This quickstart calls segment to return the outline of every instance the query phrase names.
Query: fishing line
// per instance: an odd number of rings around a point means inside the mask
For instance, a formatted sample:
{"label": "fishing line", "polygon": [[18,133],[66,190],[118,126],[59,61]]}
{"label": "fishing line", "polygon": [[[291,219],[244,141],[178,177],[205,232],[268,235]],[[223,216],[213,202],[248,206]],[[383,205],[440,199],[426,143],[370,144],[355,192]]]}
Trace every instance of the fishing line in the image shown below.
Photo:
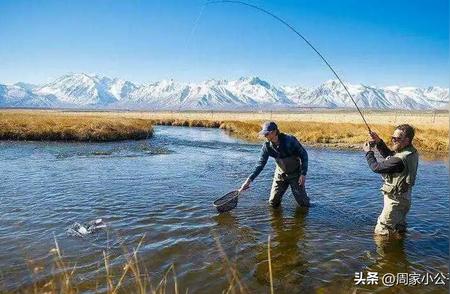
{"label": "fishing line", "polygon": [[199,14],[196,19],[191,29],[190,33],[186,42],[186,48],[192,38],[198,26],[200,19],[201,18],[206,7],[206,4],[203,4]]}
{"label": "fishing line", "polygon": [[[369,132],[372,132],[362,113],[360,109],[356,103],[353,97],[337,73],[321,53],[313,46],[311,42],[307,39],[288,23],[284,20],[276,15],[264,9],[252,4],[247,3],[242,1],[232,0],[214,0],[212,1],[207,1],[203,6],[214,4],[228,3],[239,4],[253,8],[262,12],[274,18],[286,26],[307,43],[318,55],[333,73],[344,88],[347,94],[348,94],[355,106],[362,118]],[[203,8],[202,11],[203,13]]]}

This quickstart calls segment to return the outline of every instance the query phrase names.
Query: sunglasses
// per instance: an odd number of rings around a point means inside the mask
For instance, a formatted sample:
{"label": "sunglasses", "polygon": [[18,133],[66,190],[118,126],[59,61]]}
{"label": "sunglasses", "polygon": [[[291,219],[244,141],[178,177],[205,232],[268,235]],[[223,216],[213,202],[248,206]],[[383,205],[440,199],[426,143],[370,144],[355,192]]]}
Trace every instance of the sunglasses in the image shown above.
{"label": "sunglasses", "polygon": [[269,131],[268,133],[264,134],[264,137],[267,137],[268,135],[273,133],[273,131]]}
{"label": "sunglasses", "polygon": [[391,136],[391,140],[394,142],[399,142],[404,138],[400,137]]}

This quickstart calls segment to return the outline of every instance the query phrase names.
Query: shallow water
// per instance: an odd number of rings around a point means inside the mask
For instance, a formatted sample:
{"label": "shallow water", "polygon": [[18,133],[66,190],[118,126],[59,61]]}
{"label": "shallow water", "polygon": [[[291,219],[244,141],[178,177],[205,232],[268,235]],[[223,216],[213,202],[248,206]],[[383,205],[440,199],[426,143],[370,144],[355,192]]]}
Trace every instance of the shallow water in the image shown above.
{"label": "shallow water", "polygon": [[[230,213],[218,215],[211,204],[215,199],[239,186],[252,170],[259,155],[260,145],[249,144],[231,137],[221,130],[162,126],[155,129],[155,137],[150,140],[108,143],[70,143],[0,142],[0,162],[2,178],[0,185],[0,291],[28,287],[33,280],[44,279],[50,275],[53,255],[49,252],[56,238],[66,261],[72,265],[77,264],[76,282],[84,292],[94,288],[98,278],[101,286],[104,279],[102,251],[108,252],[110,262],[117,275],[124,260],[123,248],[134,248],[144,235],[144,240],[139,252],[139,258],[147,270],[153,284],[157,284],[171,264],[175,265],[179,288],[195,293],[217,293],[227,288],[228,283],[225,255],[238,270],[243,287],[254,293],[269,292],[267,252],[267,237],[271,235],[271,249],[274,284],[277,293],[295,293],[317,291],[347,292],[351,289],[366,290],[384,289],[380,286],[354,285],[355,272],[403,273],[448,273],[449,248],[448,225],[449,198],[448,171],[444,161],[421,161],[417,183],[413,192],[413,204],[408,217],[409,231],[404,240],[381,242],[373,239],[372,231],[382,207],[382,198],[379,192],[380,177],[369,171],[362,152],[307,148],[310,160],[307,190],[314,206],[307,210],[298,208],[290,192],[285,195],[281,209],[273,210],[267,204],[274,164],[272,159],[249,190],[242,195],[237,208]],[[87,222],[101,217],[108,225],[108,230],[83,238],[67,235],[66,230],[75,222]],[[448,286],[432,285],[427,286],[393,287],[382,291],[397,293],[401,287],[407,292],[448,291]],[[29,274],[35,267],[37,274]]]}

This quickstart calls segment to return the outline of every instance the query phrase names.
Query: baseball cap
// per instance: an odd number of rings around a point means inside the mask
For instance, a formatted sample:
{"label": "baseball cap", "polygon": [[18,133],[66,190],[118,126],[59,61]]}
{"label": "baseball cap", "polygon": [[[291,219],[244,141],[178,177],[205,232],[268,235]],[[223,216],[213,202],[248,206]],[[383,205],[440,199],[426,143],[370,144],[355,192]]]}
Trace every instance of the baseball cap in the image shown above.
{"label": "baseball cap", "polygon": [[271,121],[266,121],[262,126],[262,130],[258,133],[261,135],[266,135],[270,132],[278,129],[278,128],[275,122]]}

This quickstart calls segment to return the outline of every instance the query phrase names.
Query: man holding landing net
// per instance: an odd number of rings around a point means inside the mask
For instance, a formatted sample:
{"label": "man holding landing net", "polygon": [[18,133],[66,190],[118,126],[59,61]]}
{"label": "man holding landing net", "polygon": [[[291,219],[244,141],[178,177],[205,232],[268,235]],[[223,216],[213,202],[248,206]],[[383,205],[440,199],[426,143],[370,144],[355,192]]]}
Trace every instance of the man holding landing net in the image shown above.
{"label": "man holding landing net", "polygon": [[258,176],[265,166],[269,157],[273,157],[276,162],[276,169],[275,169],[269,202],[272,207],[278,207],[281,203],[282,197],[290,185],[293,194],[297,202],[301,206],[306,207],[310,207],[310,202],[305,190],[305,182],[308,166],[308,155],[306,151],[295,137],[280,132],[275,122],[265,122],[262,126],[260,134],[264,136],[267,140],[262,147],[259,161],[253,172],[241,186],[240,191],[248,189],[252,181]]}

